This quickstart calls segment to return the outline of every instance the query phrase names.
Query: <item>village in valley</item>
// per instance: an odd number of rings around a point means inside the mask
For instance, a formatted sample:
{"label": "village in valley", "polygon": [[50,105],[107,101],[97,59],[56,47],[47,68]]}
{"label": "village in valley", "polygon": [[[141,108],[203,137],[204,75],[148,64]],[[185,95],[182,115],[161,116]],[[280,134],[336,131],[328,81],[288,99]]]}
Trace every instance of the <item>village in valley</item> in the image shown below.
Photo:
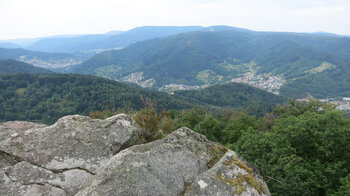
{"label": "village in valley", "polygon": [[168,84],[170,85],[165,85],[158,89],[161,91],[170,92],[172,95],[172,92],[179,90],[190,90],[203,89],[209,86],[209,85],[193,86],[186,85],[180,84]]}
{"label": "village in valley", "polygon": [[247,72],[244,77],[233,78],[232,81],[233,82],[243,83],[248,84],[257,88],[263,89],[269,92],[279,95],[279,90],[285,82],[285,80],[282,75],[271,75],[267,74],[261,75],[263,74],[256,75],[250,72]]}
{"label": "village in valley", "polygon": [[134,83],[142,87],[143,88],[148,88],[153,87],[156,81],[153,79],[149,79],[145,80],[143,74],[143,72],[135,72],[123,77],[121,81],[125,82]]}
{"label": "village in valley", "polygon": [[40,58],[36,57],[28,57],[24,55],[22,56],[20,56],[17,60],[30,64],[32,64],[38,67],[49,68],[60,68],[67,67],[72,65],[76,65],[82,63],[82,60],[78,59],[71,58],[57,59],[44,60]]}
{"label": "village in valley", "polygon": [[319,99],[320,102],[327,103],[332,103],[337,105],[337,109],[345,111],[350,111],[350,97],[342,97],[340,98],[331,98]]}

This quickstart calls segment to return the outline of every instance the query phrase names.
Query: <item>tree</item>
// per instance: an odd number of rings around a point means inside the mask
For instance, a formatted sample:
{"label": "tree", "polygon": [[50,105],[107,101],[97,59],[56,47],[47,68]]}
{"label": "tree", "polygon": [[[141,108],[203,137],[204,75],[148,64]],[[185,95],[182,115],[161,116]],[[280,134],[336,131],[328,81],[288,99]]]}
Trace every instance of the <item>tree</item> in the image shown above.
{"label": "tree", "polygon": [[241,114],[237,114],[234,118],[233,117],[230,121],[226,126],[226,127],[223,131],[223,133],[225,136],[222,141],[223,143],[228,144],[226,143],[230,144],[235,143],[240,137],[242,133],[243,132],[249,129],[250,127],[253,128],[255,127],[257,122],[255,117],[254,116],[250,116],[245,113],[239,113]]}

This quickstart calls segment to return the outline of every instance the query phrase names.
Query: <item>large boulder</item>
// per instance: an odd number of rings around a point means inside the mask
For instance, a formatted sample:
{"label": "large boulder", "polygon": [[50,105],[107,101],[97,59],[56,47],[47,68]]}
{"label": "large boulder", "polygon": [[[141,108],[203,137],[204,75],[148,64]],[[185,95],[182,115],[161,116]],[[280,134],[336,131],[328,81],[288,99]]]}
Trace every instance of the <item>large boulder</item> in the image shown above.
{"label": "large boulder", "polygon": [[184,127],[177,130],[162,139],[145,144],[140,144],[139,136],[140,130],[134,120],[122,114],[103,120],[97,120],[75,115],[62,118],[52,126],[39,125],[35,126],[22,126],[28,128],[14,129],[9,121],[6,125],[0,124],[0,131],[4,131],[0,145],[0,177],[0,195],[75,195],[79,196],[92,195],[207,195],[270,195],[268,188],[258,173],[236,153],[216,143],[210,141],[204,136]]}
{"label": "large boulder", "polygon": [[30,123],[20,122],[8,122],[0,125],[0,131],[2,131],[0,145],[0,169],[3,168],[0,173],[0,195],[19,195],[37,193],[33,195],[55,195],[64,193],[72,196],[91,180],[97,169],[107,162],[111,158],[121,150],[135,144],[139,141],[139,136],[140,130],[134,120],[125,114],[120,114],[104,120],[93,119],[86,117],[77,115],[67,116],[60,119],[52,126],[35,125]]}
{"label": "large boulder", "polygon": [[91,183],[78,193],[77,196],[94,195],[202,195],[270,195],[268,188],[266,184],[257,172],[252,168],[237,154],[216,143],[208,141],[206,137],[194,132],[187,128],[180,128],[164,138],[160,140],[146,144],[134,146],[122,151],[110,159],[108,163],[98,170]]}

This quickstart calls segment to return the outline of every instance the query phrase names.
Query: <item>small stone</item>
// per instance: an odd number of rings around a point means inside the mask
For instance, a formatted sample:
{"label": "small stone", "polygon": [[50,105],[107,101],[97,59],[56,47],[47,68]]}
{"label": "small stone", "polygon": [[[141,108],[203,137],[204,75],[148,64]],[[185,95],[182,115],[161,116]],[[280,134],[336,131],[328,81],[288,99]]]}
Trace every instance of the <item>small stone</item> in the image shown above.
{"label": "small stone", "polygon": [[208,185],[205,181],[201,180],[198,182],[198,183],[201,189],[202,189],[208,186]]}
{"label": "small stone", "polygon": [[16,133],[14,133],[10,136],[14,138],[18,136],[20,134]]}

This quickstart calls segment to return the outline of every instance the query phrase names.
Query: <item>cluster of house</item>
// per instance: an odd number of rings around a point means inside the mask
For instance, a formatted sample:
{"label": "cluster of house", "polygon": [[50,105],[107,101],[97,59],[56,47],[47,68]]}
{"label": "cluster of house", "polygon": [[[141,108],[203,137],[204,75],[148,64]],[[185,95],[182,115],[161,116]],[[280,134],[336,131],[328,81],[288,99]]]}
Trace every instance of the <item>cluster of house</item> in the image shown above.
{"label": "cluster of house", "polygon": [[235,82],[248,84],[255,87],[266,90],[267,91],[275,94],[279,94],[279,90],[281,87],[285,82],[283,76],[277,75],[272,76],[268,75],[264,76],[265,75],[254,75],[253,73],[249,72],[250,73],[246,73],[245,76],[232,79],[232,82]]}

